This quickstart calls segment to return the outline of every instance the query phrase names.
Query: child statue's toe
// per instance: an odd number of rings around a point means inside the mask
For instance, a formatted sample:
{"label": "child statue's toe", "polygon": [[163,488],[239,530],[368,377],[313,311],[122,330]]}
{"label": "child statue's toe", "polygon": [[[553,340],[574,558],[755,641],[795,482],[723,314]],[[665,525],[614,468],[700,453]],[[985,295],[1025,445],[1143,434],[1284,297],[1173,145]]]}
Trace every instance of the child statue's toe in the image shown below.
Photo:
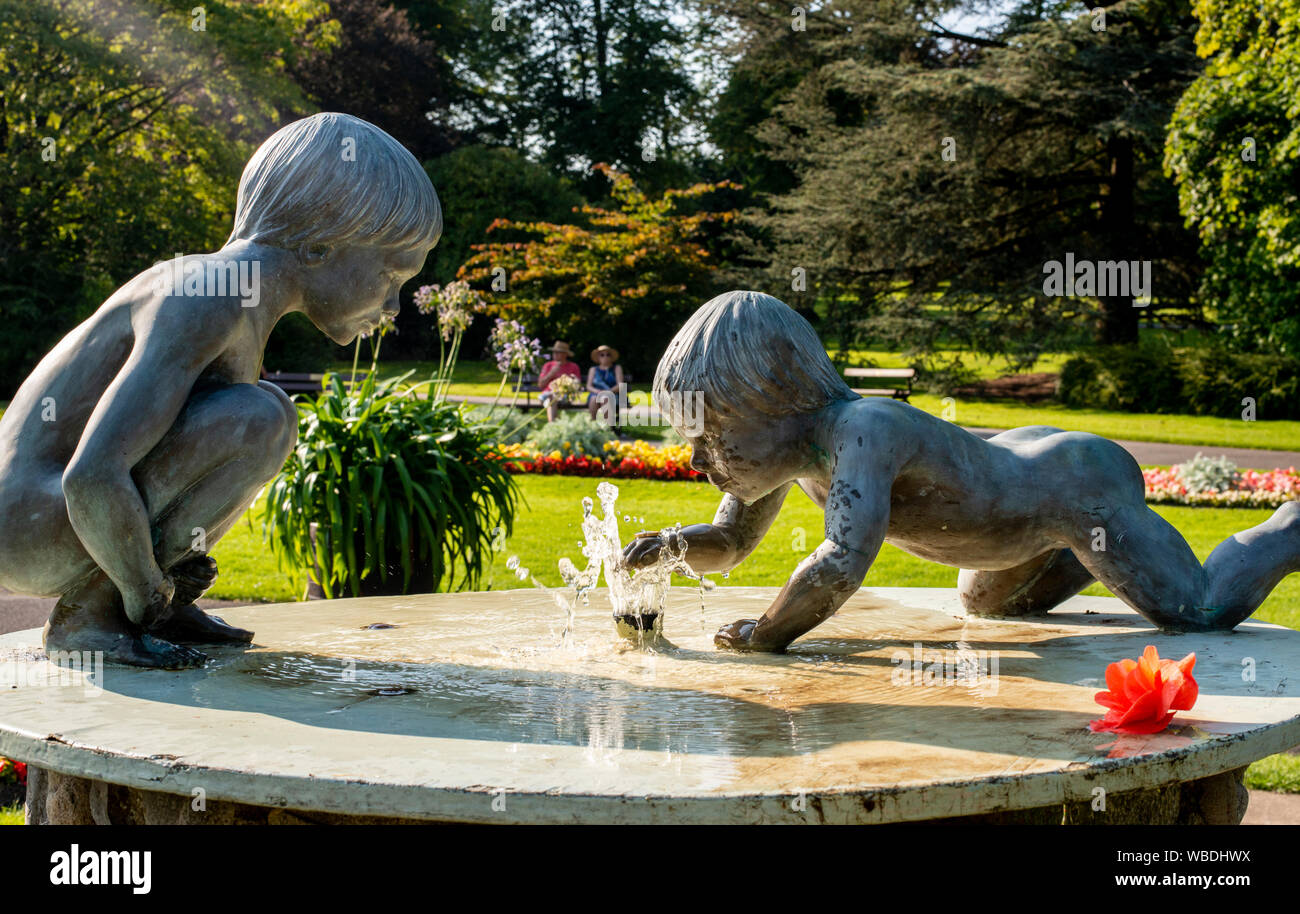
{"label": "child statue's toe", "polygon": [[253,632],[231,625],[220,618],[206,613],[196,605],[190,604],[174,607],[172,618],[156,633],[171,641],[189,644],[246,644],[252,642]]}
{"label": "child statue's toe", "polygon": [[145,634],[139,637],[140,662],[125,661],[137,665],[166,669],[182,669],[202,666],[208,655],[187,646],[171,642],[149,634]]}

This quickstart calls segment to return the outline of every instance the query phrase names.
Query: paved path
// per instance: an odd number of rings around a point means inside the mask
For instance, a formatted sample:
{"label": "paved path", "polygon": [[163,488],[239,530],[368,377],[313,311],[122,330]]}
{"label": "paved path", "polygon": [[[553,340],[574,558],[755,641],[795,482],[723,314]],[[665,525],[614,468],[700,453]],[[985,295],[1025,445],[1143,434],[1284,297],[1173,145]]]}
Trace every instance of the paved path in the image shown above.
{"label": "paved path", "polygon": [[1253,790],[1249,790],[1249,805],[1242,825],[1300,825],[1300,794],[1275,793]]}
{"label": "paved path", "polygon": [[[1141,465],[1172,465],[1191,459],[1199,453],[1209,456],[1226,456],[1243,469],[1269,470],[1277,468],[1300,467],[1300,451],[1284,451],[1225,447],[1210,445],[1187,445],[1133,441],[1115,439],[1117,443],[1129,451]],[[986,438],[999,433],[1001,429],[971,427],[967,430]]]}

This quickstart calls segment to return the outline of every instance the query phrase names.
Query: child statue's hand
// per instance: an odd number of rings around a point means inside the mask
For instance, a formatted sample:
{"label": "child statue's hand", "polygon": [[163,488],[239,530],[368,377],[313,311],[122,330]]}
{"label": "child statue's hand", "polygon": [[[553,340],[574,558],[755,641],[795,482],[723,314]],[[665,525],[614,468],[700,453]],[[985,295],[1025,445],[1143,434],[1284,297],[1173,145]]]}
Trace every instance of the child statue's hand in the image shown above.
{"label": "child statue's hand", "polygon": [[750,651],[763,649],[753,645],[753,634],[757,626],[757,620],[751,620],[746,619],[734,622],[721,628],[714,636],[715,647],[737,651]]}
{"label": "child statue's hand", "polygon": [[637,533],[632,541],[623,549],[623,562],[626,567],[633,569],[639,568],[654,564],[658,557],[663,545],[660,531],[642,531]]}
{"label": "child statue's hand", "polygon": [[172,602],[176,587],[174,581],[164,574],[154,587],[123,595],[125,613],[131,621],[147,630],[152,630],[166,623],[172,617]]}

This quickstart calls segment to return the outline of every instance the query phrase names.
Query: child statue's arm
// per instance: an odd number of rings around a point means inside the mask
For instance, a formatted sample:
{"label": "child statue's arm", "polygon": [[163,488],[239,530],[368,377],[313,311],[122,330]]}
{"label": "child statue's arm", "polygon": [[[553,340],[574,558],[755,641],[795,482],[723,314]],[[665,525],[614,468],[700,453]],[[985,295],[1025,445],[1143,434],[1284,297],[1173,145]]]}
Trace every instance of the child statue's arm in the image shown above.
{"label": "child statue's arm", "polygon": [[825,524],[826,540],[799,564],[773,603],[759,620],[740,620],[722,629],[714,639],[718,646],[738,650],[779,651],[795,639],[830,617],[861,585],[885,538],[888,529],[890,477],[883,475],[872,478],[849,481],[842,478],[832,484],[826,501]]}
{"label": "child statue's arm", "polygon": [[220,340],[220,334],[206,335],[207,347],[190,326],[185,333],[170,320],[143,318],[151,325],[138,332],[133,351],[94,409],[61,479],[71,526],[92,559],[117,586],[123,598],[125,612],[132,622],[149,627],[165,621],[174,586],[156,563],[149,512],[130,473],[171,428],[184,405],[197,378],[215,353],[204,351]]}
{"label": "child statue's arm", "polygon": [[[687,543],[686,563],[698,574],[729,571],[742,562],[759,544],[779,513],[785,498],[792,484],[786,483],[749,505],[732,495],[725,494],[711,524],[696,524],[684,527],[682,533]],[[632,568],[640,567],[654,561],[661,547],[658,538],[648,537],[633,540],[624,551],[624,560]]]}

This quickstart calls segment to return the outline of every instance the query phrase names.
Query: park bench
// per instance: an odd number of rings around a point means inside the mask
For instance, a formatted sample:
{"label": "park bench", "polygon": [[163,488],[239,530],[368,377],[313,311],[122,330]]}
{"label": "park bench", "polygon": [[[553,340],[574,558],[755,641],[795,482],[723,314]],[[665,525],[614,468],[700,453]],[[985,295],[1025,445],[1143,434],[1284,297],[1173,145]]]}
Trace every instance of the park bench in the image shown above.
{"label": "park bench", "polygon": [[[526,409],[543,408],[544,404],[539,400],[533,399],[533,395],[543,392],[537,386],[537,375],[526,375],[522,377],[514,389],[525,395],[524,401],[515,403],[517,408]],[[587,408],[585,390],[586,374],[584,373],[581,380],[584,385],[584,390],[580,402],[573,403],[567,402],[559,404],[561,409],[579,410]],[[629,384],[633,381],[631,374],[624,372],[624,384]]]}
{"label": "park bench", "polygon": [[[263,372],[262,379],[271,382],[287,393],[297,393],[301,392],[318,393],[323,390],[323,386],[326,375],[321,373]],[[338,374],[345,385],[351,385],[354,381],[354,377],[351,372]],[[359,383],[364,381],[369,372],[358,370],[355,376],[355,382]]]}
{"label": "park bench", "polygon": [[848,367],[844,372],[846,379],[869,379],[877,381],[897,381],[906,383],[885,387],[863,388],[850,387],[853,391],[861,396],[888,396],[906,402],[911,395],[912,382],[916,372],[914,368],[870,368]]}
{"label": "park bench", "polygon": [[[526,411],[544,408],[543,402],[533,396],[542,392],[537,386],[537,375],[524,374],[514,385],[515,396],[498,398],[486,396],[464,395],[446,395],[445,400],[452,402],[466,403],[473,405],[500,406],[509,406],[513,403],[514,408]],[[580,402],[565,402],[558,405],[565,410],[583,410],[587,408],[585,391]],[[624,384],[631,384],[632,376],[628,373],[624,373]],[[522,398],[517,395],[522,394]]]}

